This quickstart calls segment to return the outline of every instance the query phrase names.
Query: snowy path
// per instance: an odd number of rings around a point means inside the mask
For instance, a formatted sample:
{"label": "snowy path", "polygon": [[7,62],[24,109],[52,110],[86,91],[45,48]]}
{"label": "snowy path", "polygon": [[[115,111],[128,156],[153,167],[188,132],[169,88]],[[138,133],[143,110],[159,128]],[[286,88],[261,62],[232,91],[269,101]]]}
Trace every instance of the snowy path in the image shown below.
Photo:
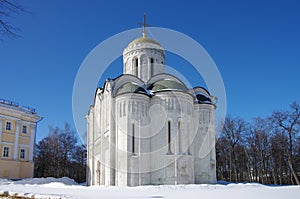
{"label": "snowy path", "polygon": [[44,182],[40,182],[36,179],[25,181],[19,181],[15,182],[4,180],[0,180],[0,194],[4,191],[9,191],[11,196],[15,192],[22,196],[26,196],[28,197],[33,196],[36,198],[81,198],[85,199],[102,198],[121,198],[141,199],[154,198],[184,198],[188,199],[193,198],[200,198],[215,199],[219,198],[226,199],[236,199],[234,198],[243,199],[264,199],[268,198],[273,199],[281,199],[285,198],[290,199],[298,199],[300,196],[300,186],[281,186],[273,187],[256,184],[240,184],[218,185],[193,185],[163,186],[151,186],[129,187],[113,187],[97,186],[87,187],[74,184],[71,179],[63,178],[65,180],[50,178],[49,182],[43,178]]}

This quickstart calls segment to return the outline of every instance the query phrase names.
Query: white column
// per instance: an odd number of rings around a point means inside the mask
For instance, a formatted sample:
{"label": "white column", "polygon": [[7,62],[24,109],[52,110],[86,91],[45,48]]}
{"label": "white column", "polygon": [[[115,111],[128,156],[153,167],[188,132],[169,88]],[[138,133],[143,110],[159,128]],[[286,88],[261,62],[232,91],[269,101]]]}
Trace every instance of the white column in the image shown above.
{"label": "white column", "polygon": [[29,154],[29,158],[28,160],[32,162],[33,161],[34,145],[36,130],[36,124],[32,123],[31,125],[30,123],[30,139]]}
{"label": "white column", "polygon": [[[114,105],[113,100],[111,95],[108,95],[108,103],[109,101],[108,107],[111,107],[108,109],[109,111],[108,117],[109,121],[109,147],[109,163],[108,161],[109,167],[109,178],[108,185],[115,185],[115,173],[114,175],[115,163],[114,165],[115,157],[114,159],[115,151],[114,149],[115,147],[114,141],[115,137],[115,133],[113,123],[114,120],[112,112],[114,111]],[[109,90],[111,93],[111,83],[110,86]],[[139,72],[140,74],[140,69]],[[139,60],[140,62],[140,59]]]}
{"label": "white column", "polygon": [[142,79],[141,74],[141,66],[142,64],[141,57],[138,57],[138,62],[137,73],[137,77],[141,79]]}
{"label": "white column", "polygon": [[4,118],[0,117],[0,145],[2,141],[2,127],[3,119]]}
{"label": "white column", "polygon": [[152,66],[150,59],[152,58],[148,57],[147,60],[148,74],[147,80],[146,80],[147,82],[150,78],[151,79],[152,76],[151,76],[153,73],[153,71],[151,71],[152,69],[151,65]]}
{"label": "white column", "polygon": [[91,136],[91,143],[92,141],[91,151],[90,156],[91,154],[91,165],[92,163],[90,170],[91,168],[91,185],[95,185],[95,173],[94,169],[95,163],[94,158],[95,160],[94,151],[94,145],[95,141],[94,136],[94,109],[91,109],[90,112],[90,116],[89,116],[90,121],[89,125],[90,123],[89,129],[90,127],[89,132],[89,136]]}
{"label": "white column", "polygon": [[15,134],[14,147],[14,152],[13,159],[16,160],[18,159],[18,155],[19,147],[18,149],[19,144],[19,140],[20,128],[20,120],[17,120],[16,123],[16,130]]}

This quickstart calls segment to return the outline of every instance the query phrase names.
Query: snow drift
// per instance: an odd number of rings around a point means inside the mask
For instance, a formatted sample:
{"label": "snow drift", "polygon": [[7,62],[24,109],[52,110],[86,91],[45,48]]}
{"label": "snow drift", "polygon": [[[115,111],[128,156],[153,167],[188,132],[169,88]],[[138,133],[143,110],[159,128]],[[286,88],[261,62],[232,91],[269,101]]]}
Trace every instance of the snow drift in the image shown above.
{"label": "snow drift", "polygon": [[97,198],[166,198],[203,198],[216,199],[214,198],[231,199],[239,198],[248,199],[264,199],[268,198],[275,199],[280,199],[285,198],[294,199],[299,198],[300,192],[300,186],[267,186],[256,183],[244,183],[232,184],[224,183],[213,185],[201,184],[203,185],[172,185],[150,186],[128,187],[92,186],[88,187],[77,184],[74,180],[65,177],[60,179],[52,178],[38,178],[26,179],[18,181],[13,181],[4,179],[0,179],[0,195],[7,193],[10,195],[14,195],[22,197],[35,198],[84,198],[88,199]]}

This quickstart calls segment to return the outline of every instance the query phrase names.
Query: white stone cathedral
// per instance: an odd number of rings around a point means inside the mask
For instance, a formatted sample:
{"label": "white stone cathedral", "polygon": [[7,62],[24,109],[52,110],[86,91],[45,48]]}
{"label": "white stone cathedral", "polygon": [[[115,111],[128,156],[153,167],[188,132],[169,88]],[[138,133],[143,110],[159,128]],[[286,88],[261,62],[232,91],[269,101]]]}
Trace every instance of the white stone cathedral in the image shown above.
{"label": "white stone cathedral", "polygon": [[94,104],[90,107],[87,117],[87,138],[88,160],[87,179],[88,185],[107,185],[126,186],[176,184],[216,183],[216,168],[214,123],[215,99],[207,90],[201,87],[189,88],[178,78],[165,72],[165,53],[163,47],[156,41],[147,37],[144,28],[143,37],[135,39],[124,49],[123,56],[124,69],[123,74],[114,79],[106,80],[103,87],[96,90]]}

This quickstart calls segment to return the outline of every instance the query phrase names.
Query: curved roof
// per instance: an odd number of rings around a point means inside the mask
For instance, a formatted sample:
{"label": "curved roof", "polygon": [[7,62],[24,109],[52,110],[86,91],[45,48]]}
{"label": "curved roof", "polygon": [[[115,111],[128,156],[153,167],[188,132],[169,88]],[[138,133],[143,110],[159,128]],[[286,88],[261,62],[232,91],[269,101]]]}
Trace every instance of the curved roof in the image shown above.
{"label": "curved roof", "polygon": [[116,95],[127,93],[140,93],[147,94],[146,90],[140,86],[131,82],[129,82],[124,84],[117,90]]}
{"label": "curved roof", "polygon": [[145,37],[142,37],[138,38],[129,43],[128,46],[129,46],[139,43],[150,43],[155,44],[161,46],[158,42],[152,39]]}
{"label": "curved roof", "polygon": [[129,74],[123,74],[119,76],[113,80],[114,82],[113,89],[112,87],[112,92],[113,96],[116,96],[119,89],[120,88],[125,84],[127,83],[131,83],[137,85],[142,85],[144,84],[142,80],[141,80],[137,77],[133,75]]}
{"label": "curved roof", "polygon": [[175,76],[170,74],[162,73],[158,73],[160,74],[157,74],[151,77],[152,78],[148,80],[147,84],[150,85],[161,80],[170,80],[175,81],[181,84],[185,85],[182,81]]}
{"label": "curved roof", "polygon": [[208,90],[202,87],[197,86],[190,90],[190,93],[194,95],[196,99],[197,103],[202,104],[216,104],[216,100],[217,100],[215,97],[211,96],[211,95],[208,91]]}
{"label": "curved roof", "polygon": [[206,95],[198,94],[197,93],[196,98],[199,104],[200,103],[211,103],[212,102],[210,98],[205,96]]}
{"label": "curved roof", "polygon": [[208,90],[203,87],[197,86],[192,89],[192,91],[196,94],[200,94],[198,93],[202,94],[201,93],[208,96],[211,96]]}
{"label": "curved roof", "polygon": [[149,85],[148,89],[154,92],[165,90],[177,90],[186,91],[187,89],[185,85],[176,81],[169,79],[167,79],[163,80],[159,80]]}

